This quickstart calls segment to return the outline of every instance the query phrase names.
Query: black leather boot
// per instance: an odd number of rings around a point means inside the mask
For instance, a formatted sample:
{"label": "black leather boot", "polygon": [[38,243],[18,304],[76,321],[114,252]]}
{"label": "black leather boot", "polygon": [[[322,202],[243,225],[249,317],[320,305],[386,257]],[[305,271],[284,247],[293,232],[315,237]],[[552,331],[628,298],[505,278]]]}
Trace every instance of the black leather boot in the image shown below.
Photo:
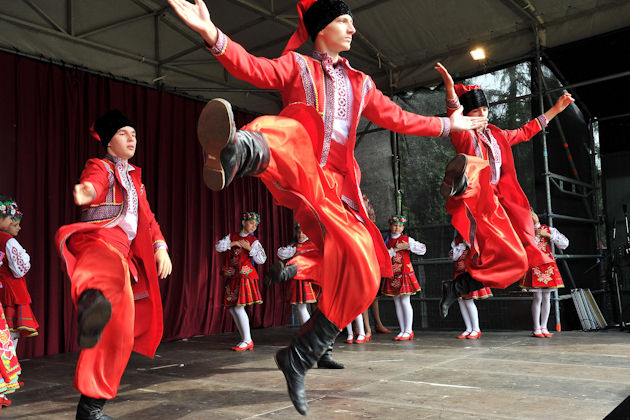
{"label": "black leather boot", "polygon": [[111,317],[111,304],[98,289],[88,289],[80,295],[78,303],[78,343],[81,348],[86,349],[94,347],[99,341],[104,328]]}
{"label": "black leather boot", "polygon": [[461,274],[454,279],[448,280],[442,282],[442,296],[440,302],[440,310],[443,318],[447,317],[450,306],[463,295],[467,294],[485,287],[482,283],[472,278],[467,272]]}
{"label": "black leather boot", "polygon": [[114,420],[113,418],[107,415],[102,412],[103,407],[106,401],[105,399],[99,399],[88,397],[84,395],[81,395],[78,406],[77,407],[76,420]]}
{"label": "black leather boot", "polygon": [[250,175],[257,175],[265,170],[269,162],[269,147],[263,134],[258,132],[235,129],[234,118],[230,103],[222,99],[216,98],[207,103],[200,115],[197,127],[197,135],[204,152],[205,161],[203,171],[204,183],[212,190],[219,191],[228,186],[234,178]]}
{"label": "black leather boot", "polygon": [[270,268],[264,277],[264,281],[266,285],[285,282],[293,278],[297,273],[297,264],[291,264],[286,266],[280,261],[276,261]]}
{"label": "black leather boot", "polygon": [[445,173],[442,184],[440,188],[440,193],[445,199],[453,196],[458,196],[464,193],[468,186],[468,179],[465,173],[467,166],[467,156],[464,154],[458,154],[448,163],[445,169]]}
{"label": "black leather boot", "polygon": [[331,344],[326,350],[317,363],[317,367],[321,369],[343,369],[346,367],[342,363],[335,361],[332,357],[333,344]]}
{"label": "black leather boot", "polygon": [[340,330],[317,309],[308,321],[304,324],[296,337],[294,337],[290,346],[280,350],[275,355],[275,360],[278,367],[284,374],[287,384],[289,396],[296,409],[300,414],[305,415],[308,409],[304,384],[306,371],[314,366],[334,341]]}

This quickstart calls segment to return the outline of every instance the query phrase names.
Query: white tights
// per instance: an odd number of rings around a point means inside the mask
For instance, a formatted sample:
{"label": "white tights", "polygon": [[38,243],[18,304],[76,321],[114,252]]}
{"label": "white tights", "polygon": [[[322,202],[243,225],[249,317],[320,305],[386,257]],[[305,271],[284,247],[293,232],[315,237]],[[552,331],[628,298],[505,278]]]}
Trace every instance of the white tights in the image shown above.
{"label": "white tights", "polygon": [[13,342],[14,348],[17,354],[17,350],[18,342],[20,337],[20,333],[17,331],[10,331],[10,335]]}
{"label": "white tights", "polygon": [[480,331],[478,311],[474,302],[474,299],[465,299],[459,298],[458,301],[461,313],[466,326],[466,330],[465,333],[469,333],[473,331]]}
{"label": "white tights", "polygon": [[229,308],[231,314],[238,329],[243,343],[248,344],[252,341],[250,330],[249,320],[244,306],[234,306]]}
{"label": "white tights", "polygon": [[303,325],[305,323],[310,319],[310,315],[308,310],[307,308],[308,304],[301,303],[303,304],[296,304],[294,305],[295,309],[295,314],[297,318],[299,325]]}
{"label": "white tights", "polygon": [[358,337],[365,337],[365,331],[363,322],[363,318],[362,314],[359,314],[355,320],[347,325],[346,330],[347,330],[348,340],[352,340],[354,336],[353,335],[353,330],[352,326],[354,321],[355,326],[357,329],[358,333]]}
{"label": "white tights", "polygon": [[413,314],[413,309],[410,302],[410,295],[398,295],[393,297],[394,302],[397,316],[400,328],[400,333],[397,335],[402,337],[404,333],[408,335],[412,332]]}
{"label": "white tights", "polygon": [[547,326],[550,312],[550,301],[551,289],[539,289],[533,291],[532,312],[534,331],[547,330]]}

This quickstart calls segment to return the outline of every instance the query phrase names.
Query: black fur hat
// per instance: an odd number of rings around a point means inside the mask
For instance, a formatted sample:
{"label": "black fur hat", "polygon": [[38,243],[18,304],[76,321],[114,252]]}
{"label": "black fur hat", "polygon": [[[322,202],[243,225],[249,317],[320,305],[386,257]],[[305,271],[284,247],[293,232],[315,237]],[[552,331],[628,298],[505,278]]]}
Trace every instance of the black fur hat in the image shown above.
{"label": "black fur hat", "polygon": [[315,41],[317,34],[331,22],[339,16],[346,14],[352,16],[351,10],[343,0],[318,0],[306,11],[303,18],[304,24],[312,41]]}
{"label": "black fur hat", "polygon": [[107,112],[96,120],[91,129],[92,136],[99,140],[105,148],[106,148],[112,138],[121,127],[129,126],[135,129],[135,124],[128,119],[124,113],[116,109],[112,109]]}

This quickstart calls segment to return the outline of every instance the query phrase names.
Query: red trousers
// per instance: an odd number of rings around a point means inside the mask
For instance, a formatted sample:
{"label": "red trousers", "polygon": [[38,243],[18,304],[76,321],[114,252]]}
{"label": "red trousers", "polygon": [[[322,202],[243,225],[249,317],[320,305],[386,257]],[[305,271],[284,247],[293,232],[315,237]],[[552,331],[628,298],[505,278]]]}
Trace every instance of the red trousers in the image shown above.
{"label": "red trousers", "polygon": [[521,240],[515,231],[505,210],[501,205],[490,181],[491,172],[487,161],[476,157],[468,156],[468,166],[466,172],[469,182],[469,187],[462,196],[448,198],[446,208],[448,213],[452,215],[452,224],[459,233],[471,246],[471,251],[464,261],[466,270],[475,279],[483,283],[485,287],[498,288],[505,288],[523,278],[528,269],[528,258]]}
{"label": "red trousers", "polygon": [[309,125],[309,118],[321,118],[313,108],[314,116],[306,116],[306,120],[291,118],[283,116],[262,116],[253,121],[242,129],[263,133],[269,145],[271,157],[268,167],[262,174],[258,175],[268,188],[278,203],[293,210],[302,230],[320,249],[323,261],[317,283],[322,287],[318,301],[318,307],[322,314],[341,329],[367,309],[376,295],[380,284],[379,266],[372,238],[364,224],[356,217],[357,213],[344,204],[340,198],[344,175],[320,167],[316,159],[310,132],[304,127]]}
{"label": "red trousers", "polygon": [[100,340],[95,347],[81,351],[77,365],[73,386],[82,394],[94,398],[112,399],[116,396],[121,378],[128,362],[134,343],[134,303],[128,266],[129,242],[125,233],[119,228],[103,229],[88,233],[78,233],[71,236],[68,242],[68,248],[76,258],[75,268],[71,274],[72,299],[76,306],[81,293],[88,289],[99,289],[112,305],[111,319],[105,327]]}

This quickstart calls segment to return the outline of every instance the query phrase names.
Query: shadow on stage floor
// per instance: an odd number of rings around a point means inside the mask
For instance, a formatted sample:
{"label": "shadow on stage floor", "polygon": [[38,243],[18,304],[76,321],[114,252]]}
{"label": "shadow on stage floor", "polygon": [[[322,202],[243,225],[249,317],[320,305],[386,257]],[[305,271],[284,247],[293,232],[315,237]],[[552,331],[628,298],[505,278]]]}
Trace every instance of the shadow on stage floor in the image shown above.
{"label": "shadow on stage floor", "polygon": [[[525,331],[485,331],[481,340],[457,340],[453,331],[416,331],[416,339],[410,342],[392,342],[393,334],[378,334],[367,344],[345,344],[345,330],[336,341],[334,357],[347,365],[345,370],[312,369],[307,376],[307,392],[310,408],[309,417],[326,420],[359,418],[398,419],[603,419],[630,395],[630,334],[613,330],[597,332],[562,332],[549,339],[533,338]],[[279,419],[303,418],[294,409],[287,397],[284,379],[273,360],[273,353],[288,343],[298,329],[286,327],[253,330],[255,349],[240,354],[229,349],[239,340],[235,334],[206,336],[162,344],[153,360],[133,354],[123,378],[118,397],[105,405],[105,413],[119,419],[241,419],[246,418]],[[22,360],[24,388],[13,395],[13,405],[2,410],[1,416],[16,419],[73,419],[79,394],[71,387],[77,353]]]}

